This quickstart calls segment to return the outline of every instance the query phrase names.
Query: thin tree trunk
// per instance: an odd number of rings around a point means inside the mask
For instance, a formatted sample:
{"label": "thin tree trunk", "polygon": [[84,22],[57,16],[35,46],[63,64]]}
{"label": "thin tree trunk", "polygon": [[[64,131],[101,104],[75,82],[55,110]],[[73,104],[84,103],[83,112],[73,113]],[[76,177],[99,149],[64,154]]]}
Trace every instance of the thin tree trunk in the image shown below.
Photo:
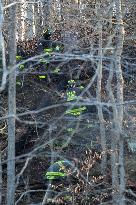
{"label": "thin tree trunk", "polygon": [[[8,123],[8,150],[7,169],[7,205],[14,205],[15,191],[15,125],[16,105],[16,77],[15,70],[12,70],[9,75],[9,79],[8,98],[8,116],[9,114]],[[8,34],[9,40],[8,44],[9,60],[9,71],[11,70],[16,63],[16,36],[15,38],[16,32],[16,6],[14,5],[9,8],[9,13],[8,30]],[[9,1],[9,3],[12,3],[14,1]]]}
{"label": "thin tree trunk", "polygon": [[20,0],[20,4],[17,4],[17,26],[18,40],[20,41],[24,40],[25,34],[25,27],[26,13],[26,5],[25,0]]}
{"label": "thin tree trunk", "polygon": [[119,205],[123,205],[127,204],[125,202],[125,194],[124,196],[125,192],[125,184],[126,186],[125,179],[125,175],[124,160],[124,139],[121,135],[119,146],[119,166],[120,182],[120,188],[119,186],[120,190],[119,189],[120,193],[120,198]]}
{"label": "thin tree trunk", "polygon": [[113,203],[111,204],[115,205],[118,205],[119,191],[119,185],[118,170],[118,143],[117,136],[114,130],[112,130],[111,143],[111,162],[112,178],[112,195]]}
{"label": "thin tree trunk", "polygon": [[2,161],[1,148],[1,144],[0,146],[0,205],[2,204]]}
{"label": "thin tree trunk", "polygon": [[106,140],[105,129],[103,113],[102,108],[101,102],[102,82],[101,83],[102,79],[102,55],[103,57],[102,50],[102,21],[101,23],[100,21],[98,30],[99,36],[99,46],[98,57],[99,55],[98,70],[99,70],[98,73],[97,85],[97,89],[96,94],[97,92],[97,98],[99,102],[99,104],[97,108],[98,110],[98,115],[100,123],[100,132],[101,138],[102,154],[101,171],[103,175],[105,175],[106,167],[107,156],[106,151]]}
{"label": "thin tree trunk", "polygon": [[43,24],[43,29],[45,29],[49,28],[50,24],[51,11],[51,7],[52,1],[50,0],[46,1],[48,2],[44,2],[42,3],[43,7],[41,10],[42,10],[43,14],[42,18]]}
{"label": "thin tree trunk", "polygon": [[2,76],[0,76],[1,85],[0,88],[0,92],[1,92],[5,89],[7,76],[6,62],[5,51],[4,39],[3,37],[2,30],[4,18],[3,11],[3,5],[1,0],[0,1],[0,59],[1,57],[0,62],[1,60],[0,64],[2,72]]}
{"label": "thin tree trunk", "polygon": [[25,28],[25,35],[26,39],[32,39],[33,37],[33,10],[32,3],[25,3],[27,4],[26,9],[26,19],[27,17]]}
{"label": "thin tree trunk", "polygon": [[22,28],[22,4],[21,3],[17,5],[17,10],[16,8],[17,12],[17,35],[18,41],[22,40],[22,31],[23,33]]}
{"label": "thin tree trunk", "polygon": [[[6,54],[4,53],[3,52],[3,38],[2,33],[3,19],[3,6],[1,0],[0,1],[0,68],[2,71],[3,63],[3,54]],[[1,151],[1,140],[0,142],[0,205],[2,204],[2,163],[1,158],[2,160]],[[4,73],[4,69],[3,67],[3,71]]]}
{"label": "thin tree trunk", "polygon": [[109,98],[112,104],[113,114],[112,127],[113,127],[111,131],[111,162],[112,180],[112,191],[113,205],[117,205],[119,189],[118,169],[118,141],[119,141],[116,130],[117,125],[115,124],[119,123],[117,121],[118,112],[117,114],[117,108],[116,108],[114,96],[111,84],[112,84],[113,77],[114,73],[114,63],[112,62],[111,64],[110,71],[106,87],[107,92],[109,96]]}
{"label": "thin tree trunk", "polygon": [[116,12],[117,25],[116,29],[116,33],[117,39],[116,38],[115,61],[116,70],[117,86],[117,102],[121,104],[117,109],[118,109],[118,131],[120,136],[119,145],[119,176],[120,180],[119,193],[120,194],[119,199],[119,205],[125,205],[125,198],[124,194],[125,190],[125,177],[124,158],[124,139],[122,135],[122,131],[123,115],[123,86],[124,84],[121,65],[121,57],[123,48],[124,36],[124,28],[123,24],[122,15],[121,0],[115,0]]}
{"label": "thin tree trunk", "polygon": [[[117,24],[115,32],[116,40],[116,45],[114,55],[114,67],[111,67],[111,68],[107,85],[107,89],[109,94],[110,99],[113,104],[112,109],[113,107],[113,125],[111,143],[111,152],[112,150],[111,157],[112,178],[113,201],[113,205],[125,205],[125,199],[124,195],[125,189],[125,179],[124,158],[124,140],[122,136],[122,132],[123,112],[123,106],[116,106],[116,102],[122,104],[123,102],[123,80],[121,66],[121,56],[123,47],[124,31],[122,22],[121,7],[121,1],[119,0],[115,0],[116,10],[116,14]],[[117,89],[116,93],[116,97],[114,96],[111,85],[114,73],[115,73],[117,81],[117,86],[116,84]]]}
{"label": "thin tree trunk", "polygon": [[41,35],[43,28],[41,25],[42,23],[41,11],[40,2],[39,3],[34,5],[34,19],[35,33],[35,34],[38,39]]}

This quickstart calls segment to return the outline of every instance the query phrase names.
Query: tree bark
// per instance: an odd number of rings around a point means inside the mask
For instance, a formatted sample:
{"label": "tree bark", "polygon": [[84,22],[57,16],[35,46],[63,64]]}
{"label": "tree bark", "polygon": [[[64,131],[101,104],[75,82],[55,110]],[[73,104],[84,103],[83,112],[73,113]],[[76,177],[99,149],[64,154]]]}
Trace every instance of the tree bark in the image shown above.
{"label": "tree bark", "polygon": [[[1,0],[0,1],[0,67],[1,71],[3,66],[3,76],[4,74],[4,70],[5,72],[3,62],[3,58],[5,55],[4,51],[3,53],[3,48],[4,42],[2,33],[3,19],[3,5],[1,1]],[[1,147],[1,140],[0,142],[0,205],[2,204],[2,162]],[[2,85],[0,89],[2,92]],[[3,84],[6,84],[6,80],[5,83]],[[4,90],[5,85],[3,88]]]}
{"label": "tree bark", "polygon": [[[9,12],[8,31],[8,35],[9,39],[8,43],[9,61],[9,72],[10,70],[9,77],[8,97],[8,143],[8,150],[7,169],[7,205],[14,205],[15,191],[15,125],[16,105],[16,75],[15,70],[11,70],[16,63],[16,5],[10,7],[8,12]],[[10,3],[14,3],[13,2],[12,0],[8,2]]]}
{"label": "tree bark", "polygon": [[40,1],[39,3],[34,5],[34,19],[35,33],[36,37],[40,38],[41,37],[42,29],[43,31],[43,26],[41,26],[42,22],[41,12]]}
{"label": "tree bark", "polygon": [[[125,179],[124,158],[124,140],[122,136],[123,111],[123,81],[121,65],[121,56],[123,47],[124,33],[121,10],[121,2],[120,0],[116,0],[114,1],[116,8],[116,18],[117,22],[115,30],[115,42],[116,40],[114,53],[113,55],[114,61],[112,64],[110,71],[107,85],[107,89],[109,94],[109,97],[113,105],[112,107],[113,111],[113,126],[112,130],[111,147],[111,158],[112,180],[112,187],[113,205],[125,205],[125,199],[124,195],[125,189]],[[115,95],[112,89],[112,84],[113,76],[115,76],[117,80],[117,84],[116,85],[117,89]],[[117,106],[116,103],[120,103],[120,106]]]}
{"label": "tree bark", "polygon": [[103,56],[102,51],[102,24],[101,20],[99,24],[98,22],[98,27],[99,43],[99,49],[98,54],[99,58],[98,67],[98,74],[97,85],[97,89],[96,94],[97,92],[97,98],[100,104],[100,105],[97,106],[98,111],[98,115],[100,123],[100,132],[101,138],[102,154],[101,171],[103,175],[105,175],[106,167],[107,156],[106,153],[106,140],[105,129],[103,113],[102,108],[101,102],[102,82],[101,83],[102,79],[102,60]]}
{"label": "tree bark", "polygon": [[32,3],[26,3],[26,19],[27,17],[25,28],[25,35],[26,39],[27,39],[31,40],[33,37],[33,7]]}
{"label": "tree bark", "polygon": [[2,182],[3,184],[2,177],[2,161],[1,148],[1,144],[0,147],[0,205],[2,205]]}
{"label": "tree bark", "polygon": [[45,29],[49,28],[50,24],[51,10],[52,0],[48,0],[47,2],[43,2],[42,5],[43,6],[42,9],[43,14],[42,17],[43,25],[43,29]]}
{"label": "tree bark", "polygon": [[119,193],[119,205],[125,205],[125,195],[124,197],[125,189],[125,177],[124,158],[124,139],[122,135],[122,131],[123,115],[123,87],[124,83],[123,78],[121,64],[121,57],[123,48],[124,36],[124,29],[122,13],[122,9],[121,5],[122,1],[120,0],[115,0],[116,12],[116,21],[117,19],[116,34],[117,38],[116,39],[115,60],[116,71],[117,85],[117,102],[121,104],[117,109],[118,109],[118,131],[120,136],[119,143],[119,176],[120,180]]}
{"label": "tree bark", "polygon": [[112,124],[111,137],[111,163],[112,181],[112,191],[113,205],[117,205],[118,203],[119,186],[118,171],[118,147],[119,137],[117,133],[118,118],[116,117],[118,116],[117,109],[115,102],[116,102],[115,99],[112,88],[112,86],[111,86],[114,74],[114,63],[112,62],[110,67],[110,71],[106,87],[107,92],[109,96],[109,98],[112,104],[113,114]]}
{"label": "tree bark", "polygon": [[[5,52],[4,38],[3,37],[2,30],[4,18],[3,11],[3,5],[1,0],[0,1],[0,64],[2,72],[0,75],[0,81],[1,83],[0,88],[0,92],[1,92],[5,89],[7,77],[6,61]],[[2,77],[1,75],[2,73]]]}

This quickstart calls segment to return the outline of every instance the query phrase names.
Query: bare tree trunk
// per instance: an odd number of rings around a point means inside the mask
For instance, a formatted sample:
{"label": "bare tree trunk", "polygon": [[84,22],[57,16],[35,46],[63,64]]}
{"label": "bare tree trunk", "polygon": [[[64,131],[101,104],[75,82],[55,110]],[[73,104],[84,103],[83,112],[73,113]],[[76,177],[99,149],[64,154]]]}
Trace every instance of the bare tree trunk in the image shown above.
{"label": "bare tree trunk", "polygon": [[22,14],[22,4],[20,4],[22,3],[18,4],[16,9],[17,11],[17,37],[18,41],[22,40],[22,35],[23,31],[22,26],[22,17],[23,19]]}
{"label": "bare tree trunk", "polygon": [[34,22],[35,28],[35,34],[37,38],[38,36],[38,39],[41,35],[43,29],[42,25],[42,21],[41,12],[40,1],[39,3],[34,5],[34,20],[35,24]]}
{"label": "bare tree trunk", "polygon": [[113,77],[114,73],[114,63],[112,62],[111,64],[110,71],[106,87],[107,92],[109,96],[109,98],[112,104],[113,114],[113,118],[112,127],[113,127],[111,131],[111,162],[112,180],[112,189],[113,205],[117,205],[118,197],[119,187],[118,170],[118,139],[119,141],[117,134],[117,130],[116,132],[117,125],[115,124],[119,123],[117,121],[117,108],[116,108],[114,96],[111,84],[112,84]]}
{"label": "bare tree trunk", "polygon": [[101,170],[103,175],[105,175],[106,165],[107,158],[106,151],[106,140],[105,129],[103,113],[102,109],[101,100],[101,93],[102,95],[101,91],[102,87],[101,88],[102,84],[101,85],[102,77],[102,54],[103,56],[102,51],[102,22],[100,21],[98,30],[99,38],[99,49],[98,54],[99,58],[98,67],[98,71],[97,88],[97,98],[99,102],[99,104],[97,108],[98,110],[98,115],[100,123],[100,131],[101,139],[102,153],[102,157]]}
{"label": "bare tree trunk", "polygon": [[42,3],[43,9],[42,7],[43,14],[42,18],[43,24],[43,28],[47,29],[48,27],[49,29],[50,24],[51,10],[51,8],[52,0],[48,0],[47,2]]}
{"label": "bare tree trunk", "polygon": [[[0,205],[2,205],[2,182],[3,184],[2,177],[2,167],[1,154],[0,156]],[[1,153],[1,149],[0,151]]]}
{"label": "bare tree trunk", "polygon": [[116,34],[117,38],[116,40],[115,59],[116,72],[117,84],[117,102],[121,104],[117,109],[118,109],[118,125],[119,123],[118,131],[120,136],[119,143],[119,176],[120,180],[119,195],[120,193],[119,205],[125,205],[125,198],[124,194],[125,190],[125,178],[124,159],[124,139],[122,135],[122,131],[123,115],[123,104],[122,106],[123,100],[123,86],[124,84],[121,66],[121,56],[123,48],[124,36],[124,28],[123,24],[122,15],[121,0],[115,0],[116,12],[117,25],[116,30]]}
{"label": "bare tree trunk", "polygon": [[[15,191],[15,125],[16,105],[16,77],[15,70],[12,70],[13,67],[16,63],[16,36],[15,38],[16,32],[16,6],[14,5],[9,8],[9,13],[8,30],[8,34],[9,40],[8,44],[9,60],[9,72],[11,70],[9,75],[9,79],[8,98],[8,116],[9,114],[8,123],[8,146],[7,173],[7,205],[14,205]],[[9,1],[9,3],[12,3],[14,1]]]}
{"label": "bare tree trunk", "polygon": [[26,12],[26,5],[25,1],[26,2],[25,0],[21,0],[19,4],[17,4],[17,28],[18,40],[21,41],[19,40],[24,40],[25,34],[25,26]]}
{"label": "bare tree trunk", "polygon": [[0,56],[1,60],[0,58],[1,63],[0,64],[2,72],[2,76],[0,76],[1,79],[0,80],[1,81],[0,92],[4,90],[6,85],[7,73],[6,64],[5,49],[4,40],[2,32],[3,22],[4,18],[3,11],[3,5],[1,0],[0,1]]}
{"label": "bare tree trunk", "polygon": [[[117,24],[115,32],[116,40],[115,50],[114,55],[114,59],[113,67],[111,67],[111,68],[107,85],[107,90],[109,94],[109,97],[113,105],[112,107],[113,109],[113,125],[111,143],[111,161],[112,175],[112,179],[113,205],[125,205],[125,200],[124,196],[125,188],[125,180],[124,159],[124,140],[122,136],[122,132],[123,112],[123,104],[122,106],[123,100],[123,80],[121,66],[121,57],[123,45],[123,38],[124,40],[123,32],[124,34],[123,28],[121,10],[121,2],[120,0],[116,0],[115,2],[116,8],[116,12]],[[117,83],[116,88],[117,86],[116,97],[113,93],[112,86],[111,87],[113,76],[115,74],[117,81]],[[119,106],[116,105],[116,102],[121,104]]]}
{"label": "bare tree trunk", "polygon": [[124,139],[121,135],[119,146],[119,166],[120,182],[120,188],[119,186],[120,190],[119,189],[120,193],[120,198],[119,205],[123,205],[127,204],[125,202],[125,184],[126,186],[125,179],[125,175],[124,160]]}
{"label": "bare tree trunk", "polygon": [[111,142],[111,161],[112,177],[112,193],[113,205],[118,205],[119,193],[119,185],[118,170],[118,141],[117,136],[114,130],[114,127],[112,131]]}
{"label": "bare tree trunk", "polygon": [[25,28],[25,35],[26,39],[32,39],[33,37],[33,7],[32,3],[27,3],[26,10],[26,19],[27,17]]}
{"label": "bare tree trunk", "polygon": [[[4,55],[3,50],[3,39],[2,32],[3,18],[3,6],[1,0],[0,1],[0,70],[2,70],[3,64],[3,53]],[[1,141],[0,143],[0,205],[2,204],[2,163],[1,158],[2,160],[1,151]],[[4,73],[4,69],[3,67],[3,71]],[[0,74],[1,75],[1,72]],[[1,76],[0,77],[1,79]]]}

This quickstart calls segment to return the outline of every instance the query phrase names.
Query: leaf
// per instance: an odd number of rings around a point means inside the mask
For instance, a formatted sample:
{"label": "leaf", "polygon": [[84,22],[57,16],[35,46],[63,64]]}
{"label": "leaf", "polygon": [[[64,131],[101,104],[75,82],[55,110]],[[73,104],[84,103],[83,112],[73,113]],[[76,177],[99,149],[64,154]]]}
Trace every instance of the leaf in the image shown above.
{"label": "leaf", "polygon": [[17,55],[16,57],[16,61],[17,59],[18,61],[22,59],[22,57]]}
{"label": "leaf", "polygon": [[24,64],[20,64],[22,65],[19,65],[19,69],[22,70],[25,68]]}
{"label": "leaf", "polygon": [[47,77],[45,76],[39,76],[40,79],[45,79]]}
{"label": "leaf", "polygon": [[79,88],[81,90],[85,89],[83,88],[85,87],[81,85]]}
{"label": "leaf", "polygon": [[68,84],[70,84],[70,85],[75,83],[75,80],[70,80],[69,79]]}
{"label": "leaf", "polygon": [[68,110],[67,109],[66,114],[70,114],[76,116],[78,116],[82,114],[82,111],[86,110],[86,107],[84,106],[82,107],[76,108],[70,109],[72,110]]}
{"label": "leaf", "polygon": [[44,59],[40,59],[40,63],[42,63],[47,64],[48,62],[48,61]]}
{"label": "leaf", "polygon": [[76,92],[74,91],[68,91],[67,94],[67,100],[68,102],[71,101],[75,100],[77,97]]}
{"label": "leaf", "polygon": [[60,47],[58,46],[56,46],[55,51],[60,51]]}
{"label": "leaf", "polygon": [[53,49],[51,48],[44,48],[44,52],[47,53],[49,53],[53,51]]}
{"label": "leaf", "polygon": [[87,128],[93,128],[95,126],[93,124],[89,124],[88,126],[87,124]]}
{"label": "leaf", "polygon": [[74,131],[74,129],[72,128],[67,128],[67,131],[70,132]]}
{"label": "leaf", "polygon": [[59,73],[60,69],[58,68],[57,68],[53,70],[53,73]]}
{"label": "leaf", "polygon": [[16,84],[17,85],[21,86],[21,82],[19,81],[17,81]]}

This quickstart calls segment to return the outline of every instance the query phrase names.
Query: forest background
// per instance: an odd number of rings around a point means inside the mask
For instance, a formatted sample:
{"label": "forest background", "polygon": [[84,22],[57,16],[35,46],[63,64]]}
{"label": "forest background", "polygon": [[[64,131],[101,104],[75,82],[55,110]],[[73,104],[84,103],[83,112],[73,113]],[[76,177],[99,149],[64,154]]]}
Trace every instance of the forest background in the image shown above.
{"label": "forest background", "polygon": [[47,204],[48,193],[49,189],[48,181],[44,179],[44,174],[50,165],[58,160],[75,160],[78,173],[75,183],[63,181],[62,185],[54,198],[53,204],[81,204],[94,205],[98,204],[119,205],[136,204],[136,107],[135,92],[136,86],[135,78],[136,70],[136,3],[132,0],[85,0],[54,0],[28,1],[0,0],[0,72],[1,82],[0,133],[1,137],[0,156],[0,204],[14,205],[21,204]]}

